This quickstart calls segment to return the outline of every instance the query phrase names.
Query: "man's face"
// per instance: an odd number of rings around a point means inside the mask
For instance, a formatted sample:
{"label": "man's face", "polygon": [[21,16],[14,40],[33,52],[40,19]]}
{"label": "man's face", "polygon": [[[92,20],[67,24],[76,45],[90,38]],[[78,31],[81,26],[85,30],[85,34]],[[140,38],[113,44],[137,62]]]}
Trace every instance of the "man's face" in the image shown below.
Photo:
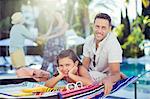
{"label": "man's face", "polygon": [[97,42],[99,42],[103,40],[106,36],[108,33],[109,31],[110,33],[111,27],[108,20],[99,18],[98,17],[95,21],[94,26],[93,28],[95,37]]}

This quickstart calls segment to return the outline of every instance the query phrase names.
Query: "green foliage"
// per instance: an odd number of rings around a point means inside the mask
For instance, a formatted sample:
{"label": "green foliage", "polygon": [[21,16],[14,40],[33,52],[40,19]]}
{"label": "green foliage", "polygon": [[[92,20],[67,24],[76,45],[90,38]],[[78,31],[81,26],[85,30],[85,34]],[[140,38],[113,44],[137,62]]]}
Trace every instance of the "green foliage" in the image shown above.
{"label": "green foliage", "polygon": [[[145,38],[143,33],[145,29],[146,24],[147,25],[149,26],[150,24],[150,20],[149,16],[140,16],[136,18],[131,24],[131,32],[129,36],[127,38],[122,44],[122,47],[124,51],[124,56],[127,57],[137,57],[142,54],[143,54],[143,51],[140,50],[139,45],[144,39]],[[120,42],[123,38],[123,30],[127,28],[124,28],[124,24],[121,24],[114,29],[114,30],[118,35],[119,40]]]}
{"label": "green foliage", "polygon": [[118,25],[116,28],[115,27],[113,31],[116,33],[117,33],[119,39],[120,39],[124,36],[123,35],[124,24],[122,24]]}
{"label": "green foliage", "polygon": [[126,43],[125,41],[123,45],[122,46],[122,47],[124,50],[124,55],[127,57],[138,57],[138,54],[142,53],[141,52],[140,47],[139,49],[139,45],[142,41],[143,39],[144,41],[144,35],[142,33],[141,28],[137,26],[138,27],[133,27],[133,31],[131,33],[128,37]]}
{"label": "green foliage", "polygon": [[75,6],[75,11],[73,12],[76,12],[73,17],[73,19],[71,23],[72,23],[71,26],[72,24],[71,28],[72,28],[76,31],[77,35],[84,37],[85,37],[87,31],[88,31],[87,27],[89,27],[89,17],[88,6],[90,2],[90,0],[77,0],[76,2],[77,6]]}
{"label": "green foliage", "polygon": [[139,45],[144,39],[145,38],[143,33],[145,29],[145,25],[149,24],[150,21],[149,16],[147,16],[143,17],[145,16],[141,16],[137,17],[132,23],[131,26],[131,30],[132,30],[130,35],[129,35],[127,39],[122,46],[122,47],[124,50],[124,55],[127,57],[138,57],[138,54],[139,56],[142,52],[139,47]]}
{"label": "green foliage", "polygon": [[132,26],[132,27],[136,27],[137,25],[140,26],[140,27],[142,30],[143,33],[145,29],[145,25],[146,25],[150,26],[150,20],[149,16],[140,16],[136,18],[137,19],[133,21]]}
{"label": "green foliage", "polygon": [[0,31],[3,30],[9,30],[10,26],[11,26],[10,21],[10,17],[6,17],[6,18],[0,21]]}

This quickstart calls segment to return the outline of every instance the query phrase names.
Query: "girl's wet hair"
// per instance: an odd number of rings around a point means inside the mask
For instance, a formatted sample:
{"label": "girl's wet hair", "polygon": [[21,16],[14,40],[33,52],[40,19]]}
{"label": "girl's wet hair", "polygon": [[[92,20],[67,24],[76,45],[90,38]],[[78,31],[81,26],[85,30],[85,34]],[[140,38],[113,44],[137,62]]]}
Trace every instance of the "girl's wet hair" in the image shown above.
{"label": "girl's wet hair", "polygon": [[73,60],[74,64],[76,61],[79,61],[79,65],[83,65],[82,64],[79,58],[74,52],[73,50],[69,49],[65,50],[62,50],[58,56],[57,57],[57,65],[59,65],[59,61],[58,63],[59,59],[61,59],[67,57],[68,57]]}

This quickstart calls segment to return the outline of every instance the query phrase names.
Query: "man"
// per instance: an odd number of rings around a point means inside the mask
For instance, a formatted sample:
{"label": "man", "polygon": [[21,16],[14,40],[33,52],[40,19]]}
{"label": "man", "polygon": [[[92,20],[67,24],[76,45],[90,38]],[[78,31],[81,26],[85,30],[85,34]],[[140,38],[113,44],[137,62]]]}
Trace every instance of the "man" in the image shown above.
{"label": "man", "polygon": [[105,95],[109,94],[112,88],[112,84],[120,79],[120,64],[122,61],[122,50],[120,45],[115,35],[111,31],[111,20],[110,16],[104,13],[100,13],[98,14],[97,14],[94,20],[94,24],[93,28],[94,32],[94,35],[90,35],[86,40],[83,49],[83,57],[84,55],[83,62],[83,66],[84,66],[89,70],[97,71],[104,74],[102,79],[99,83],[104,84],[105,88],[104,93]]}

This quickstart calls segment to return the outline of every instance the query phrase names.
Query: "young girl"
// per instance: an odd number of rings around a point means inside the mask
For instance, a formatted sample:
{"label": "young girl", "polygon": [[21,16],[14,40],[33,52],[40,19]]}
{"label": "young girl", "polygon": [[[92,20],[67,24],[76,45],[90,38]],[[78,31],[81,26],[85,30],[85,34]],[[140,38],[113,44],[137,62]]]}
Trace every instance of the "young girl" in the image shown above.
{"label": "young girl", "polygon": [[82,85],[89,85],[93,83],[93,82],[87,70],[88,69],[85,69],[82,65],[82,64],[75,53],[72,50],[68,49],[69,50],[64,50],[60,52],[61,53],[57,56],[57,60],[58,68],[57,66],[58,73],[59,74],[55,76],[50,79],[46,82],[45,86],[50,87],[54,87],[59,81],[63,79],[64,80],[68,82],[69,83],[75,83],[79,81],[80,81],[84,84]]}

